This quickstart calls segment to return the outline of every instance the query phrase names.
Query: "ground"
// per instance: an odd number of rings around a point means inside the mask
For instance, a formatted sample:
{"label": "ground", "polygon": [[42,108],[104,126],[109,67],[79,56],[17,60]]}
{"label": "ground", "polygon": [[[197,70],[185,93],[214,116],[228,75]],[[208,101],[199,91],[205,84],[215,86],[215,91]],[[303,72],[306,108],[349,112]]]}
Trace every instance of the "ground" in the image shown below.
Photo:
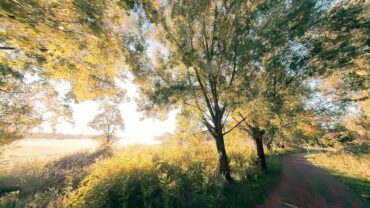
{"label": "ground", "polygon": [[[306,160],[304,154],[288,154],[283,157],[283,163],[280,178],[276,180],[280,167],[281,156],[277,157],[269,157],[269,170],[266,176],[261,176],[255,175],[253,171],[249,172],[249,177],[246,183],[233,183],[225,187],[222,193],[226,199],[224,204],[219,203],[220,207],[250,207],[257,202],[262,202],[267,192],[268,194],[263,204],[256,206],[262,208],[278,208],[283,207],[298,208],[327,208],[342,208],[351,207],[355,208],[370,207],[370,202],[362,198],[355,192],[336,178],[324,170],[315,166]],[[55,156],[60,157],[71,152],[76,152],[82,147],[86,147],[87,141],[83,142],[75,140],[47,140],[37,139],[29,140],[17,141],[4,150],[0,157],[0,173],[11,166],[11,164],[18,164],[30,159],[32,163],[43,159],[47,160],[51,159]],[[43,178],[39,178],[41,181],[31,177],[32,181],[24,185],[25,188],[31,187],[37,191],[37,187],[49,183]],[[2,189],[6,191],[8,187],[13,188],[12,180],[9,180],[10,176],[1,178],[0,174],[0,195]],[[62,161],[71,161],[85,163],[86,159],[76,160],[73,156],[72,160],[67,158]],[[64,172],[58,169],[70,169],[68,168],[61,168],[57,165],[54,172]],[[116,165],[127,167],[119,161]],[[269,192],[267,190],[276,182],[276,185],[271,188]],[[173,156],[172,152],[169,152],[168,157]],[[42,198],[47,198],[47,196],[42,195]],[[203,154],[198,158],[204,158]],[[158,175],[154,170],[153,174]],[[181,163],[177,161],[173,164]],[[0,207],[1,207],[1,198],[0,196]],[[180,150],[175,149],[177,153]],[[77,153],[76,157],[80,157]]]}
{"label": "ground", "polygon": [[304,154],[292,154],[286,156],[283,160],[283,165],[280,178],[276,185],[270,192],[263,204],[257,206],[257,208],[282,208],[286,207],[297,208],[316,208],[320,207],[337,208],[363,208],[370,207],[370,203],[361,197],[346,185],[342,183],[336,178],[324,170],[317,167],[312,164],[305,159]]}

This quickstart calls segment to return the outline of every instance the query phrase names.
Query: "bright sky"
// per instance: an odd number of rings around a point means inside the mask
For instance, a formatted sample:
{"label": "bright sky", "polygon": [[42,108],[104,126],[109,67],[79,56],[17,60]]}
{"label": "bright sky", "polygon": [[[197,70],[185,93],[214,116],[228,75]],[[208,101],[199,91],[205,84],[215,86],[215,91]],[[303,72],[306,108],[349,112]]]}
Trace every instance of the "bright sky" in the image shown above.
{"label": "bright sky", "polygon": [[[125,130],[117,133],[117,135],[131,141],[123,141],[123,142],[134,143],[154,143],[153,137],[159,136],[167,132],[171,133],[174,132],[176,124],[176,114],[173,112],[169,113],[167,120],[163,121],[150,118],[141,119],[144,118],[143,113],[137,111],[137,106],[135,99],[138,95],[136,86],[127,79],[122,87],[127,91],[127,96],[130,100],[129,102],[125,102],[120,105],[120,109],[125,123]],[[100,134],[87,126],[87,123],[91,121],[97,113],[98,109],[99,103],[94,101],[87,101],[76,104],[72,104],[73,112],[73,117],[75,122],[74,126],[65,122],[57,126],[57,133],[95,135]],[[154,51],[158,50],[164,54],[168,53],[167,49],[159,43],[149,39],[147,42],[149,46],[147,50],[149,58],[154,59]],[[62,82],[57,85],[57,91],[61,93],[66,93],[71,86]],[[43,123],[41,126],[44,132],[52,132],[51,128],[47,123]]]}
{"label": "bright sky", "polygon": [[[130,101],[120,104],[120,108],[125,124],[125,130],[117,133],[117,135],[129,140],[136,143],[153,143],[153,137],[162,135],[167,132],[171,133],[175,130],[176,116],[174,112],[170,113],[167,120],[162,121],[160,120],[150,118],[140,119],[144,117],[143,113],[137,111],[137,106],[135,99],[138,95],[136,86],[130,82],[126,82],[123,87],[127,90],[127,95],[130,99]],[[74,134],[100,134],[86,125],[87,123],[92,120],[97,113],[99,103],[95,101],[86,101],[76,104],[72,104],[73,112],[74,110],[73,117],[75,122],[74,126],[68,123],[63,122],[57,126],[57,133]],[[46,123],[42,124],[43,131],[51,132],[51,127]]]}

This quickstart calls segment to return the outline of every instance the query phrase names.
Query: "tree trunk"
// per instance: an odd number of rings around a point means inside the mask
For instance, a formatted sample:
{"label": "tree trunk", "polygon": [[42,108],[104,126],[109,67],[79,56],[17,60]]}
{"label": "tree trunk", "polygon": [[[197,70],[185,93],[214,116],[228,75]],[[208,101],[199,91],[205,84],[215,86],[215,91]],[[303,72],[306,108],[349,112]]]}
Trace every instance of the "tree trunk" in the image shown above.
{"label": "tree trunk", "polygon": [[217,151],[219,155],[219,160],[220,166],[219,170],[221,175],[223,175],[228,181],[232,181],[232,179],[231,177],[229,163],[225,147],[224,143],[224,139],[222,134],[220,135],[216,135],[218,136],[214,139],[216,140]]}
{"label": "tree trunk", "polygon": [[111,139],[111,135],[108,134],[106,138],[107,140],[106,139],[106,144],[110,144]]}
{"label": "tree trunk", "polygon": [[256,134],[254,134],[254,139],[256,147],[258,159],[260,163],[261,168],[263,171],[267,170],[267,165],[266,165],[264,149],[263,147],[262,134],[258,133]]}

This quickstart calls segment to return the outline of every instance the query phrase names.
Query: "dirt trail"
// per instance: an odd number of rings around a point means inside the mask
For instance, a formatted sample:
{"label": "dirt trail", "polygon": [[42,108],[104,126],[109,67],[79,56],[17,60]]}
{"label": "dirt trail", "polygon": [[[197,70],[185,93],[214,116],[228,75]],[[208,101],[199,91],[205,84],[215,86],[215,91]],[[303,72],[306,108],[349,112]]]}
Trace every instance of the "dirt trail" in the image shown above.
{"label": "dirt trail", "polygon": [[283,160],[283,166],[280,180],[270,192],[263,205],[258,205],[257,208],[370,208],[370,203],[361,197],[347,186],[341,182],[324,170],[317,167],[312,164],[305,159],[303,154],[293,154],[286,156]]}

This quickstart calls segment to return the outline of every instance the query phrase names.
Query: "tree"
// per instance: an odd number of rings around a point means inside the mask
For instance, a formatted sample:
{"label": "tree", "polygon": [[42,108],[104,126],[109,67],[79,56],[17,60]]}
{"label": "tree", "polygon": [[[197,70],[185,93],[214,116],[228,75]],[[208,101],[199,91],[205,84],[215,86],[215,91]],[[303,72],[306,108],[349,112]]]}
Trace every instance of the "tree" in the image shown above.
{"label": "tree", "polygon": [[8,67],[5,65],[0,64],[0,145],[10,142],[14,139],[19,137],[26,131],[39,124],[41,120],[41,117],[39,113],[33,111],[33,107],[36,103],[37,99],[30,97],[30,92],[33,88],[29,87],[24,81],[24,76],[18,71]]}
{"label": "tree", "polygon": [[218,1],[172,1],[165,5],[153,2],[144,3],[146,15],[155,24],[159,39],[168,51],[168,55],[157,53],[157,61],[152,65],[144,65],[148,60],[145,50],[145,37],[140,39],[130,36],[126,40],[127,46],[132,45],[128,53],[131,69],[135,77],[135,81],[141,83],[140,91],[144,96],[141,103],[141,109],[152,115],[174,107],[179,107],[184,110],[190,107],[204,126],[215,139],[216,147],[219,154],[220,172],[227,180],[231,180],[230,168],[224,142],[224,137],[231,129],[224,129],[228,119],[228,114],[235,109],[236,103],[233,98],[237,71],[236,61],[242,55],[237,46],[231,46],[238,38],[242,38],[243,34],[238,32],[238,25],[234,24],[242,15],[252,8],[243,1],[234,1],[230,3]]}
{"label": "tree", "polygon": [[29,68],[35,68],[40,78],[59,80],[68,80],[71,84],[71,96],[77,100],[94,99],[106,94],[111,96],[120,91],[116,86],[114,78],[121,76],[117,72],[123,63],[118,25],[122,25],[124,12],[122,7],[107,6],[113,3],[113,1],[91,0],[76,0],[60,3],[55,1],[29,0],[12,1],[6,0],[0,2],[0,23],[3,27],[0,31],[0,45],[5,45],[8,50],[0,49],[0,63],[24,72]]}
{"label": "tree", "polygon": [[253,101],[249,102],[242,107],[238,113],[241,118],[245,117],[245,119],[240,127],[251,136],[255,144],[257,156],[260,162],[261,168],[262,170],[266,170],[267,166],[265,158],[264,143],[270,150],[275,137],[283,132],[285,128],[290,128],[296,124],[300,118],[300,114],[304,111],[303,105],[304,91],[297,88],[296,87],[294,93],[292,88],[285,94],[274,98],[274,100],[279,102],[273,102],[267,99],[264,100],[260,97],[256,96]]}
{"label": "tree", "polygon": [[120,130],[124,130],[124,122],[122,118],[121,113],[117,105],[107,104],[109,103],[104,103],[100,105],[99,109],[100,111],[88,125],[92,128],[98,131],[101,131],[105,137],[105,139],[104,144],[109,145],[113,143],[115,138],[115,134]]}
{"label": "tree", "polygon": [[370,127],[370,91],[369,93],[370,81],[369,77],[370,61],[369,51],[370,43],[370,11],[369,2],[365,1],[346,1],[335,6],[326,17],[321,28],[322,31],[313,45],[313,49],[315,52],[316,67],[325,68],[328,73],[323,73],[319,78],[317,90],[337,103],[337,105],[356,107],[361,112],[357,118],[352,115],[350,125],[352,129],[357,129],[361,135],[368,135]]}
{"label": "tree", "polygon": [[[256,18],[258,23],[248,28],[254,34],[246,44],[253,48],[244,47],[249,51],[239,60],[248,62],[249,70],[242,70],[245,79],[240,92],[245,95],[244,105],[249,114],[239,116],[244,119],[243,126],[254,138],[262,169],[265,169],[262,137],[273,126],[274,117],[288,116],[283,112],[289,111],[298,113],[306,110],[303,103],[308,101],[307,96],[311,93],[308,89],[312,79],[335,72],[342,73],[346,67],[353,65],[353,61],[358,59],[363,60],[363,55],[367,49],[366,42],[369,36],[368,27],[369,16],[365,14],[364,2],[356,1],[338,3],[330,2],[326,4],[321,1],[297,1],[291,2],[271,1],[264,4],[264,8],[255,16],[251,15],[248,20]],[[291,105],[298,101],[296,111]],[[291,118],[298,116],[289,113]],[[338,60],[336,54],[341,54]],[[341,31],[348,31],[345,35]],[[258,47],[258,51],[253,47]]]}
{"label": "tree", "polygon": [[[167,2],[145,1],[139,6],[138,13],[154,24],[150,25],[139,24],[140,33],[126,34],[124,41],[127,56],[136,82],[140,84],[140,91],[143,96],[141,100],[141,109],[152,115],[174,108],[186,109],[192,108],[191,112],[197,115],[203,125],[215,139],[217,150],[220,156],[220,173],[230,180],[230,170],[224,142],[225,135],[247,120],[246,115],[238,116],[244,106],[257,99],[260,103],[255,103],[259,106],[280,102],[277,98],[286,92],[287,88],[299,85],[309,73],[314,73],[314,69],[307,66],[309,54],[305,53],[305,44],[309,44],[308,33],[325,12],[317,1],[244,1],[240,0],[226,1],[218,0],[194,1],[173,1]],[[161,52],[156,53],[156,60],[152,61],[148,58],[146,48],[148,39],[154,40],[162,44]],[[262,144],[260,138],[264,130],[253,124],[247,124],[255,130],[253,134],[260,148]],[[237,115],[235,122],[229,117]]]}
{"label": "tree", "polygon": [[[124,91],[116,85],[117,78],[121,78],[122,73],[117,73],[121,68],[123,58],[119,32],[124,18],[123,16],[126,4],[122,3],[116,7],[111,5],[118,1],[86,0],[74,0],[61,3],[57,1],[29,0],[5,0],[0,2],[0,116],[0,128],[5,134],[16,129],[21,133],[21,129],[28,129],[41,122],[42,114],[46,111],[53,113],[52,122],[56,124],[59,117],[71,117],[71,110],[69,104],[73,101],[81,101],[89,99],[95,99],[105,96],[115,97],[119,101],[124,95]],[[55,81],[63,81],[70,84],[69,92],[62,98],[55,89]],[[27,124],[22,127],[12,128],[19,122]],[[27,76],[36,81],[29,82]],[[38,122],[28,122],[30,119]]]}

